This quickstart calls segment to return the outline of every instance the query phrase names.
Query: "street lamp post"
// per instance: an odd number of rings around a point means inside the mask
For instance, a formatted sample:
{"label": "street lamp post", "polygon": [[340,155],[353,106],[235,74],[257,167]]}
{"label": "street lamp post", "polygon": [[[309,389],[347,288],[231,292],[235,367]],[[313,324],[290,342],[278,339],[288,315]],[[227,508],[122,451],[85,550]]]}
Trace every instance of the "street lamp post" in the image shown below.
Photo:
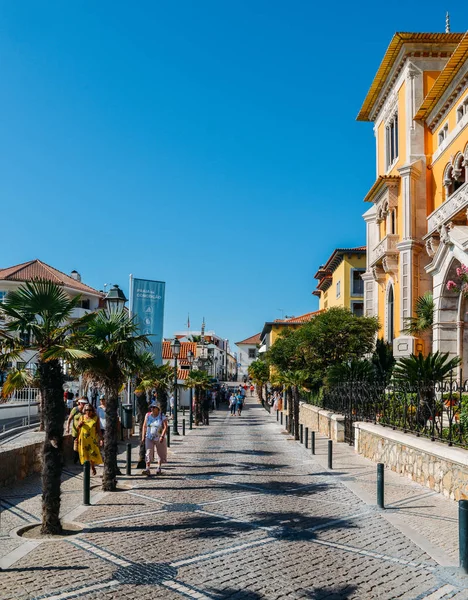
{"label": "street lamp post", "polygon": [[122,311],[124,307],[127,300],[124,293],[117,284],[114,284],[107,294],[105,298],[106,308],[110,314],[116,313]]}
{"label": "street lamp post", "polygon": [[173,435],[179,435],[178,428],[177,415],[178,393],[178,357],[180,353],[181,343],[176,337],[171,344],[172,353],[174,358],[174,402],[173,425]]}
{"label": "street lamp post", "polygon": [[[194,388],[190,387],[190,404],[189,417],[190,429],[192,428],[193,420],[193,389]],[[187,360],[189,364],[190,368],[190,372],[191,371],[193,366],[194,360],[194,354],[190,349],[187,353]]]}

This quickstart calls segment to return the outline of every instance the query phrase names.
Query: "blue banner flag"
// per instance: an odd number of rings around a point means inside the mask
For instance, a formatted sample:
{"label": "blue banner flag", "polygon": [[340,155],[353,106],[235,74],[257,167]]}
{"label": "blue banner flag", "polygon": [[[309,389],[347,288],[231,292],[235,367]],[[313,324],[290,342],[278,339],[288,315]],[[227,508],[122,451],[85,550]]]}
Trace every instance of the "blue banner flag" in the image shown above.
{"label": "blue banner flag", "polygon": [[130,287],[131,291],[131,304],[130,309],[139,326],[140,333],[148,336],[151,345],[147,350],[153,354],[156,365],[162,365],[162,350],[163,330],[165,287],[165,282],[155,281],[135,278],[131,277]]}

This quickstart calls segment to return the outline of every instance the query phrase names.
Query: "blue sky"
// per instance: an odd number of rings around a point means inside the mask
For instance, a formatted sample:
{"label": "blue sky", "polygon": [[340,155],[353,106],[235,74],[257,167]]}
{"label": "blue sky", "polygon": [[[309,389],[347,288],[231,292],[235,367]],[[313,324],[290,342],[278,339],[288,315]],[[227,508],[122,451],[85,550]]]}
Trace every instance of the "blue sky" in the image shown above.
{"label": "blue sky", "polygon": [[77,269],[85,282],[99,289],[106,283],[119,283],[127,292],[129,275],[167,281],[165,336],[185,327],[189,311],[192,329],[199,328],[203,315],[209,328],[236,342],[259,331],[265,322],[286,314],[297,315],[317,308],[314,274],[335,247],[362,245],[365,241],[362,198],[375,179],[374,140],[371,124],[356,123],[355,118],[394,31],[444,31],[445,9],[451,12],[452,31],[464,31],[468,25],[462,4],[426,2],[423,8],[407,2],[375,3],[258,0],[146,2],[6,0],[0,3],[0,195],[1,201],[0,268],[37,257],[66,272]]}

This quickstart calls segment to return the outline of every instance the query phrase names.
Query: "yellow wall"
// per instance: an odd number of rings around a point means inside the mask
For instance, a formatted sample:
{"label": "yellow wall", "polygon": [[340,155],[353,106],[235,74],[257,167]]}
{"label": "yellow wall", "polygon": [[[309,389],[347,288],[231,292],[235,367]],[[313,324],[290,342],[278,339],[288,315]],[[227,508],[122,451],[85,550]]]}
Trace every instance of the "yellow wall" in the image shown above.
{"label": "yellow wall", "polygon": [[[351,270],[354,268],[366,269],[366,256],[353,254],[349,259],[349,255],[345,254],[342,261],[333,273],[330,287],[326,292],[322,292],[320,298],[319,307],[321,310],[337,306],[351,308],[351,301],[363,301],[363,296],[351,296]],[[340,295],[337,299],[336,292],[337,282],[340,282]]]}

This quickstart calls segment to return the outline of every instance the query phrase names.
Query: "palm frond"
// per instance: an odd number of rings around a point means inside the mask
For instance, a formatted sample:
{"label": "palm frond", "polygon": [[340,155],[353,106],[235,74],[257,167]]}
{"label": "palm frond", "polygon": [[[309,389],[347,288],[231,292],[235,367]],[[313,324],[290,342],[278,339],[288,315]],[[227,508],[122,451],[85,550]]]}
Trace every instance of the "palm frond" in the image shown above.
{"label": "palm frond", "polygon": [[405,319],[405,325],[401,332],[410,335],[419,335],[432,329],[434,316],[435,305],[432,293],[427,291],[425,294],[417,299],[415,309],[415,316],[409,317]]}
{"label": "palm frond", "polygon": [[6,398],[11,395],[14,391],[25,388],[30,386],[33,380],[33,376],[29,370],[23,369],[14,369],[9,372],[4,382],[2,389],[2,397]]}

